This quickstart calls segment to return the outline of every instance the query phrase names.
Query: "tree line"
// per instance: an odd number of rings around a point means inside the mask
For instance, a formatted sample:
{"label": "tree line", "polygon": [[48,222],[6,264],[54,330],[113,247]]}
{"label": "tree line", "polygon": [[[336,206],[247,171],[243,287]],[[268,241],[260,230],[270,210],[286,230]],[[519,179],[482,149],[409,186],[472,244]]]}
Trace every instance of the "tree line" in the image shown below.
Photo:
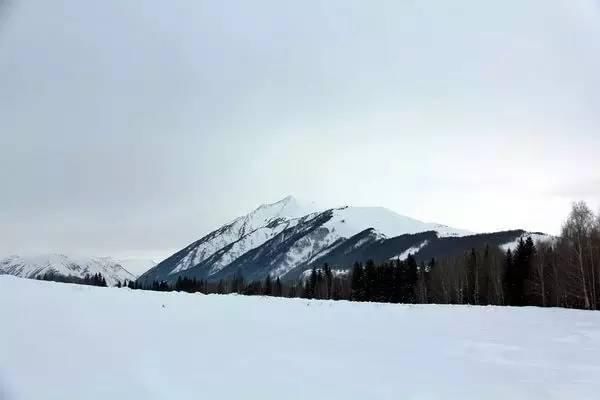
{"label": "tree line", "polygon": [[36,279],[39,280],[67,283],[86,285],[92,286],[107,287],[107,283],[104,277],[99,273],[91,275],[87,273],[84,277],[80,277],[69,275],[68,276],[55,273],[56,272],[48,272],[37,276]]}
{"label": "tree line", "polygon": [[123,287],[134,289],[161,291],[177,291],[190,293],[217,294],[228,294],[235,293],[245,295],[256,295],[293,298],[298,297],[310,299],[330,299],[335,300],[350,299],[350,282],[346,274],[340,274],[326,265],[321,268],[314,268],[303,278],[296,282],[288,283],[282,282],[279,277],[274,278],[268,275],[264,280],[257,280],[247,281],[240,270],[230,280],[220,280],[216,282],[207,280],[184,277],[180,277],[172,284],[156,281],[145,283],[133,281],[124,282]]}

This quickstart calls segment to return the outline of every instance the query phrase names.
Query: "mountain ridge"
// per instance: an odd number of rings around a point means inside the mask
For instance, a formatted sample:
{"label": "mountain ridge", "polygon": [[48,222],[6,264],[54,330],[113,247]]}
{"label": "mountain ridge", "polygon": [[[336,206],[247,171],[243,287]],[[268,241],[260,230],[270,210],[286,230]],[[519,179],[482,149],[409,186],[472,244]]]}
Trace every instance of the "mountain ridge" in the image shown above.
{"label": "mountain ridge", "polygon": [[51,273],[67,277],[71,276],[79,278],[83,278],[87,275],[102,274],[109,286],[113,286],[120,282],[127,280],[135,280],[136,276],[127,270],[117,261],[109,257],[99,257],[69,256],[62,254],[41,254],[27,256],[13,255],[0,260],[0,274],[12,275],[27,278],[35,278],[43,276],[44,274]]}
{"label": "mountain ridge", "polygon": [[267,203],[213,231],[169,257],[142,275],[139,280],[146,283],[156,280],[174,281],[180,277],[193,277],[199,279],[214,280],[227,279],[239,273],[249,280],[263,279],[267,276],[293,279],[309,268],[326,262],[347,269],[356,261],[364,261],[368,258],[385,259],[412,254],[423,257],[432,253],[431,248],[438,249],[434,256],[442,256],[464,250],[470,244],[479,244],[483,241],[498,246],[514,242],[517,238],[527,234],[524,230],[517,230],[487,234],[479,234],[437,223],[426,223],[394,212],[383,207],[356,207],[348,206],[319,210],[301,205],[292,195],[274,203]]}

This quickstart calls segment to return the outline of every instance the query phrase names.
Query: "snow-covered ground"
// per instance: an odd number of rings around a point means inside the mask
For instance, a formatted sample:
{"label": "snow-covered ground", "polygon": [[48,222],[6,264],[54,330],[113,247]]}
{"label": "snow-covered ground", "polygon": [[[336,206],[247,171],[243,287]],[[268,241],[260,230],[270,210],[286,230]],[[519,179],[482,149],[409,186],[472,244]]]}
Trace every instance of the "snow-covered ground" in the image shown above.
{"label": "snow-covered ground", "polygon": [[235,296],[143,292],[126,289],[86,287],[0,276],[0,398],[13,400],[218,399],[478,399],[516,400],[521,399],[598,399],[600,391],[600,313],[557,309],[365,304]]}

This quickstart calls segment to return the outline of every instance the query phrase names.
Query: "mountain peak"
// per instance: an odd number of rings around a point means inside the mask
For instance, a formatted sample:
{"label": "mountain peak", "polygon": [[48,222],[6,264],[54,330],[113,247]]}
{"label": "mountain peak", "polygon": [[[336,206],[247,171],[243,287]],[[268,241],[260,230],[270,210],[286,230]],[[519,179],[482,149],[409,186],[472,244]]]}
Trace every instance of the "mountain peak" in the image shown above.
{"label": "mountain peak", "polygon": [[250,214],[245,217],[252,216],[260,216],[260,221],[283,217],[290,218],[297,218],[322,210],[318,209],[314,203],[308,203],[300,202],[295,196],[289,195],[278,201],[273,203],[267,203],[262,205],[256,209]]}
{"label": "mountain peak", "polygon": [[278,202],[282,203],[288,203],[294,201],[296,201],[295,197],[292,195],[288,195],[284,198]]}
{"label": "mountain peak", "polygon": [[[335,249],[339,245],[348,241],[355,246],[347,248],[353,252],[367,244],[380,243],[395,237],[426,232],[437,237],[462,236],[462,231],[447,227],[440,229],[436,224],[430,224],[398,214],[384,207],[360,207],[346,206],[341,208],[323,207],[311,202],[301,202],[294,196],[288,195],[273,203],[266,203],[209,234],[176,253],[143,275],[141,279],[145,281],[158,280],[173,280],[180,276],[195,277],[199,279],[220,279],[242,270],[246,279],[264,279],[265,275],[282,276],[294,269],[306,266]],[[390,257],[405,250],[397,247],[390,241],[393,250]],[[412,238],[405,239],[401,243],[407,242],[408,247],[415,245]]]}
{"label": "mountain peak", "polygon": [[295,197],[291,195],[288,195],[283,198],[282,199],[272,203],[265,203],[259,206],[257,209],[261,209],[268,208],[276,206],[285,206],[291,203],[297,203],[297,201]]}

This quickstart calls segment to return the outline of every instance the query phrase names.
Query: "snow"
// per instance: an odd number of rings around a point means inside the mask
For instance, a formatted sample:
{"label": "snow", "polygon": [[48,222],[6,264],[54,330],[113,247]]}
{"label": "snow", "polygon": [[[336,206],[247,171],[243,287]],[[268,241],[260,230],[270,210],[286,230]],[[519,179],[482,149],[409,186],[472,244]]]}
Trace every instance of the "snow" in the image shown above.
{"label": "snow", "polygon": [[233,243],[231,247],[218,258],[212,265],[210,273],[212,274],[219,271],[245,253],[262,245],[286,229],[295,226],[298,222],[297,218],[292,220],[287,220],[272,227],[261,227],[243,237],[239,240]]}
{"label": "snow", "polygon": [[334,218],[324,226],[331,228],[341,236],[348,238],[371,227],[387,237],[393,237],[405,234],[411,234],[434,230],[439,232],[439,236],[465,236],[473,233],[468,231],[449,227],[443,225],[432,223],[427,223],[408,217],[398,214],[388,209],[381,207],[347,207],[334,210]]}
{"label": "snow", "polygon": [[271,273],[272,277],[281,277],[294,268],[302,264],[308,263],[318,255],[322,255],[325,249],[332,245],[340,237],[335,233],[328,232],[323,236],[323,229],[321,228],[304,236],[294,243],[286,253],[281,262],[279,262]]}
{"label": "snow", "polygon": [[281,276],[302,264],[314,261],[318,256],[322,256],[332,249],[327,248],[341,238],[347,239],[367,229],[373,229],[369,236],[358,241],[355,245],[355,249],[369,242],[379,240],[389,237],[422,232],[437,229],[441,231],[440,236],[460,236],[470,234],[470,232],[447,227],[437,224],[430,224],[397,214],[390,210],[380,207],[346,207],[333,210],[333,217],[322,226],[329,232],[324,236],[320,236],[316,239],[312,237],[302,237],[288,252],[286,256],[276,267],[272,272],[272,276]]}
{"label": "snow", "polygon": [[[297,219],[313,212],[312,205],[301,204],[293,196],[288,196],[275,203],[262,205],[247,215],[238,218],[208,235],[197,244],[193,245],[188,249],[189,253],[181,260],[171,272],[173,274],[184,271],[197,265],[230,244],[246,239],[243,244],[234,249],[232,254],[225,258],[210,271],[214,274],[226,266],[244,253],[260,246],[286,228],[293,226]],[[271,225],[276,222],[275,226]]]}
{"label": "snow", "polygon": [[499,247],[505,252],[509,249],[512,251],[516,250],[517,247],[520,239],[526,240],[530,236],[535,243],[544,242],[549,242],[554,240],[554,237],[549,235],[537,233],[525,233],[513,241],[504,244]]}
{"label": "snow", "polygon": [[0,387],[2,400],[50,400],[83,399],[89,400],[186,399],[262,399],[271,400],[368,399],[553,400],[562,399],[597,400],[600,387],[600,313],[559,309],[377,304],[249,297],[132,291],[128,289],[86,287],[0,276]]}
{"label": "snow", "polygon": [[7,274],[21,277],[32,278],[52,272],[58,274],[66,276],[75,276],[81,278],[88,274],[93,275],[100,272],[106,280],[108,285],[116,285],[117,281],[132,280],[137,278],[124,268],[119,262],[108,257],[97,257],[69,256],[61,254],[44,254],[42,255],[34,255],[22,256],[14,255],[0,260],[0,274]]}
{"label": "snow", "polygon": [[406,250],[397,256],[391,258],[391,260],[398,260],[403,261],[407,259],[410,255],[413,255],[417,253],[424,247],[428,244],[428,241],[424,241],[418,246],[411,247]]}
{"label": "snow", "polygon": [[[351,271],[349,270],[336,269],[332,269],[331,272],[334,277],[339,277],[349,275]],[[312,269],[308,269],[310,270],[303,271],[301,275],[301,280],[306,280],[310,277],[312,273]],[[316,269],[322,271],[321,267]]]}

